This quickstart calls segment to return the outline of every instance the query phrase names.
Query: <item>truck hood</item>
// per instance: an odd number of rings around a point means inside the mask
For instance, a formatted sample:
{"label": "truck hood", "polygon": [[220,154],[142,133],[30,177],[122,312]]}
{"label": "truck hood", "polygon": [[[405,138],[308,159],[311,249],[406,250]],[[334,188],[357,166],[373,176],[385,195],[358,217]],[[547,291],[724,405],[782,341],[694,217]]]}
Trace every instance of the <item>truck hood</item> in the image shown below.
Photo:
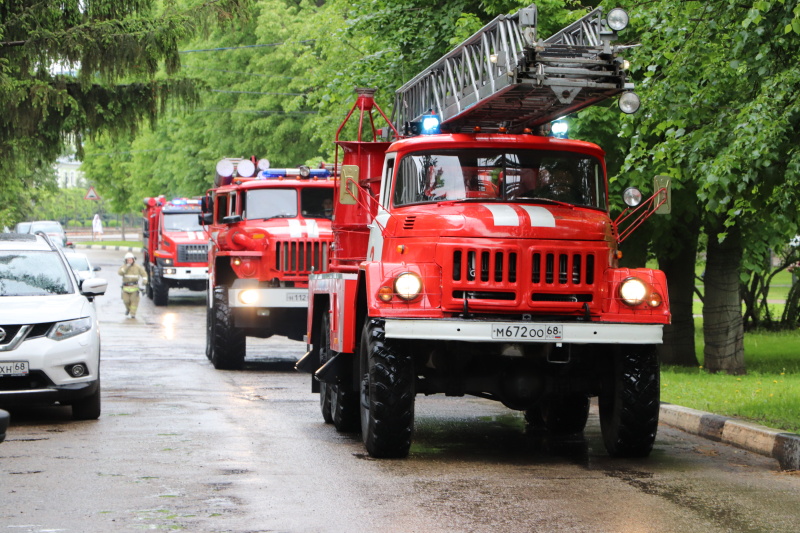
{"label": "truck hood", "polygon": [[174,243],[177,244],[203,244],[207,243],[208,239],[205,232],[201,231],[186,231],[174,232],[165,232],[164,236]]}
{"label": "truck hood", "polygon": [[[309,218],[294,218],[292,219],[272,219],[259,224],[259,228],[272,240],[307,239],[313,239],[332,240],[331,222],[328,220]],[[256,228],[248,224],[247,231],[252,234],[257,231]]]}
{"label": "truck hood", "polygon": [[541,239],[594,241],[613,240],[612,225],[607,213],[599,210],[547,204],[517,203],[487,203],[444,203],[410,207],[395,211],[388,219],[386,226],[389,233],[399,237],[457,237],[534,238]]}

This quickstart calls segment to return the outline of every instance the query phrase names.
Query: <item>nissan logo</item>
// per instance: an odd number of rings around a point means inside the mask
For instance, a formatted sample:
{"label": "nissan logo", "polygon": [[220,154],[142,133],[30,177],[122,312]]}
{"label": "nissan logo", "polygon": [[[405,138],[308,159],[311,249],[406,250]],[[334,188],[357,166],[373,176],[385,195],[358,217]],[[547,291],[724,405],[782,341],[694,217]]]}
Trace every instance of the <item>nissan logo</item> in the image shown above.
{"label": "nissan logo", "polygon": [[1,326],[0,328],[0,342],[2,342],[6,337],[6,332]]}

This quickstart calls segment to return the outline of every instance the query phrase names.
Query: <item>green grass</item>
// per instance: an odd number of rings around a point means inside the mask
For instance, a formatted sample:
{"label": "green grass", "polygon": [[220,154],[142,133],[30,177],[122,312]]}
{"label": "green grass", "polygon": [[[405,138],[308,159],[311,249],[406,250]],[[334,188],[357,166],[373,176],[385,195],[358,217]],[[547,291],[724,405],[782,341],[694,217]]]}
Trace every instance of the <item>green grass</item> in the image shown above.
{"label": "green grass", "polygon": [[725,374],[710,374],[702,366],[703,351],[702,320],[696,320],[696,338],[697,354],[701,364],[698,368],[691,368],[666,366],[662,368],[661,381],[661,399],[666,402],[726,416],[737,417],[789,432],[800,433],[800,331],[774,332],[747,332],[744,339],[747,374],[743,376],[732,376]]}

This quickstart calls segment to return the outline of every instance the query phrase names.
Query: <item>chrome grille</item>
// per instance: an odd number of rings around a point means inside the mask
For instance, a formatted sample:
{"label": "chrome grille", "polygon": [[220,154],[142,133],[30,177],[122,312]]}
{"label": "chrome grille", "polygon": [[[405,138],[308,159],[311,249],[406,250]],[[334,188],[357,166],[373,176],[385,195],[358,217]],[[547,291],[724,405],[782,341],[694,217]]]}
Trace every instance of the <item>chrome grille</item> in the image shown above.
{"label": "chrome grille", "polygon": [[311,240],[311,241],[294,240],[290,241],[277,241],[275,247],[275,269],[285,274],[306,275],[312,273],[327,272],[329,268],[329,253],[330,243],[326,241]]}

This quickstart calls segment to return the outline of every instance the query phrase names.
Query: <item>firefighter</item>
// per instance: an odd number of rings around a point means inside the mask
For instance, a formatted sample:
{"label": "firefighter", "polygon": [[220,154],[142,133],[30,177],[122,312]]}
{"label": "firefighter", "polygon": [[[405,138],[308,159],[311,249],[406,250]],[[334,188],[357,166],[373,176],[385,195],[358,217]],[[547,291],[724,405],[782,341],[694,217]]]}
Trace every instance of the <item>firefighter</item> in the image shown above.
{"label": "firefighter", "polygon": [[126,318],[135,318],[135,316],[140,297],[139,292],[139,281],[141,280],[145,285],[147,282],[147,273],[143,267],[135,263],[136,258],[130,251],[124,255],[124,265],[120,267],[118,273],[122,278],[122,299],[126,309]]}

